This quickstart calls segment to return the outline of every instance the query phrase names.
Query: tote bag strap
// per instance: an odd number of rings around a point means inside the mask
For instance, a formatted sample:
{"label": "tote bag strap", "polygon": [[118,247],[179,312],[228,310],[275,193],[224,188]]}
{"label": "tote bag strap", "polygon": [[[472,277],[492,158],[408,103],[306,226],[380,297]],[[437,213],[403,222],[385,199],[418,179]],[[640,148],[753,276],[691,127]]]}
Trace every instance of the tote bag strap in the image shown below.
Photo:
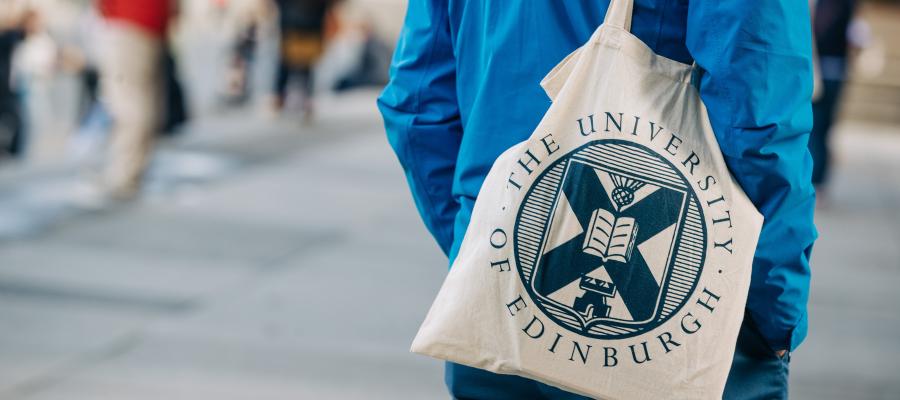
{"label": "tote bag strap", "polygon": [[633,9],[633,0],[611,0],[607,11],[605,17],[603,24],[617,27],[630,32]]}

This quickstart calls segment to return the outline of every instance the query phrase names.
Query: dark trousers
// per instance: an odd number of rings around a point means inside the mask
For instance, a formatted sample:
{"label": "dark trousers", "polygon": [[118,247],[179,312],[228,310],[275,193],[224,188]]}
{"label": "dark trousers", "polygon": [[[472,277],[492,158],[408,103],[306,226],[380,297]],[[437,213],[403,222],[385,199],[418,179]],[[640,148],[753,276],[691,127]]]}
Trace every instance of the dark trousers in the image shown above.
{"label": "dark trousers", "polygon": [[281,61],[278,65],[276,75],[274,91],[276,96],[283,99],[286,95],[288,85],[293,76],[301,80],[301,87],[305,102],[312,95],[313,81],[312,70],[310,66],[294,66],[288,65],[285,61]]}
{"label": "dark trousers", "polygon": [[[726,385],[723,400],[774,400],[787,398],[789,355],[779,358],[764,340],[749,315],[744,321],[739,334],[733,362]],[[518,376],[496,374],[481,370],[452,363],[446,363],[445,380],[454,399],[466,400],[580,400],[589,398],[574,394]]]}
{"label": "dark trousers", "polygon": [[24,123],[22,116],[22,111],[16,94],[9,92],[4,92],[0,87],[0,158],[7,155],[12,156],[21,156],[22,154],[25,130]]}
{"label": "dark trousers", "polygon": [[831,153],[829,147],[829,135],[834,121],[838,103],[843,84],[842,80],[823,80],[823,89],[821,97],[813,103],[813,126],[808,144],[813,160],[813,171],[812,182],[816,185],[824,183],[828,177],[831,161]]}

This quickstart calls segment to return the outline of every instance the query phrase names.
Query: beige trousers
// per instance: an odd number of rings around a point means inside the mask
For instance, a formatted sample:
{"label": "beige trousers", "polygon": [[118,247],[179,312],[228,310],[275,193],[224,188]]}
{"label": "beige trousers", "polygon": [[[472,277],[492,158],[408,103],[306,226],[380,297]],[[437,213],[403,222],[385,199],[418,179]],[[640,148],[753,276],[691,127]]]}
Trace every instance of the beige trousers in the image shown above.
{"label": "beige trousers", "polygon": [[161,62],[162,40],[139,28],[125,22],[111,21],[107,26],[105,49],[101,63],[102,88],[104,97],[113,122],[112,132],[106,169],[104,173],[104,185],[114,193],[128,195],[136,193],[149,160],[160,123],[161,97]]}

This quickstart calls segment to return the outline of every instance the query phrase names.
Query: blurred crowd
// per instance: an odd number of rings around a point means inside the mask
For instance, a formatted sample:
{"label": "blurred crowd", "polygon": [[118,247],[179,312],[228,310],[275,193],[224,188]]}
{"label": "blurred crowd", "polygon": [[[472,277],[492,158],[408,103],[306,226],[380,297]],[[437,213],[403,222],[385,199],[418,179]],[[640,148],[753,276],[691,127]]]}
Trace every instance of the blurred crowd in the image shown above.
{"label": "blurred crowd", "polygon": [[[316,96],[365,85],[381,85],[386,82],[393,40],[396,34],[383,26],[399,27],[403,0],[0,0],[0,161],[16,159],[36,163],[64,160],[92,167],[91,191],[98,201],[131,199],[137,196],[155,142],[160,136],[175,135],[189,118],[223,108],[252,106],[273,117],[287,110],[309,124],[316,118]],[[815,164],[813,179],[823,192],[830,164],[829,135],[854,57],[869,45],[872,36],[868,25],[855,16],[858,5],[856,0],[814,0],[810,2],[816,53],[815,124],[809,145]],[[379,26],[378,10],[389,20]]]}
{"label": "blurred crowd", "polygon": [[308,122],[315,120],[315,95],[362,86],[385,84],[391,51],[384,37],[378,35],[364,7],[353,1],[305,0],[0,0],[0,160],[34,163],[69,161],[90,170],[89,194],[99,202],[130,200],[137,196],[155,144],[161,136],[176,135],[191,117],[234,107],[252,106],[272,117],[287,110]]}

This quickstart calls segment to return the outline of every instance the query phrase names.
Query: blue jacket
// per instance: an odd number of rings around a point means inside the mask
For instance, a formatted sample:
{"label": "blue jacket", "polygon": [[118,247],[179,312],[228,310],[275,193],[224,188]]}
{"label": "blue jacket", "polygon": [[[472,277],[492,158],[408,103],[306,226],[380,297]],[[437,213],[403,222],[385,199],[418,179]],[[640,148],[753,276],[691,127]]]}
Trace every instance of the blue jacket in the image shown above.
{"label": "blue jacket", "polygon": [[[419,212],[442,249],[453,259],[463,238],[478,191],[494,160],[506,149],[528,137],[551,104],[538,82],[556,63],[587,40],[604,18],[608,0],[483,0],[411,0],[393,60],[390,82],[378,100],[390,142],[404,169]],[[810,271],[808,262],[816,231],[813,223],[814,191],[810,182],[811,158],[806,146],[811,125],[811,33],[808,5],[806,0],[726,0],[704,1],[670,0],[635,0],[632,32],[660,55],[685,63],[695,61],[704,70],[699,88],[728,167],[766,219],[755,256],[747,309],[773,349],[795,349],[806,336]]]}

